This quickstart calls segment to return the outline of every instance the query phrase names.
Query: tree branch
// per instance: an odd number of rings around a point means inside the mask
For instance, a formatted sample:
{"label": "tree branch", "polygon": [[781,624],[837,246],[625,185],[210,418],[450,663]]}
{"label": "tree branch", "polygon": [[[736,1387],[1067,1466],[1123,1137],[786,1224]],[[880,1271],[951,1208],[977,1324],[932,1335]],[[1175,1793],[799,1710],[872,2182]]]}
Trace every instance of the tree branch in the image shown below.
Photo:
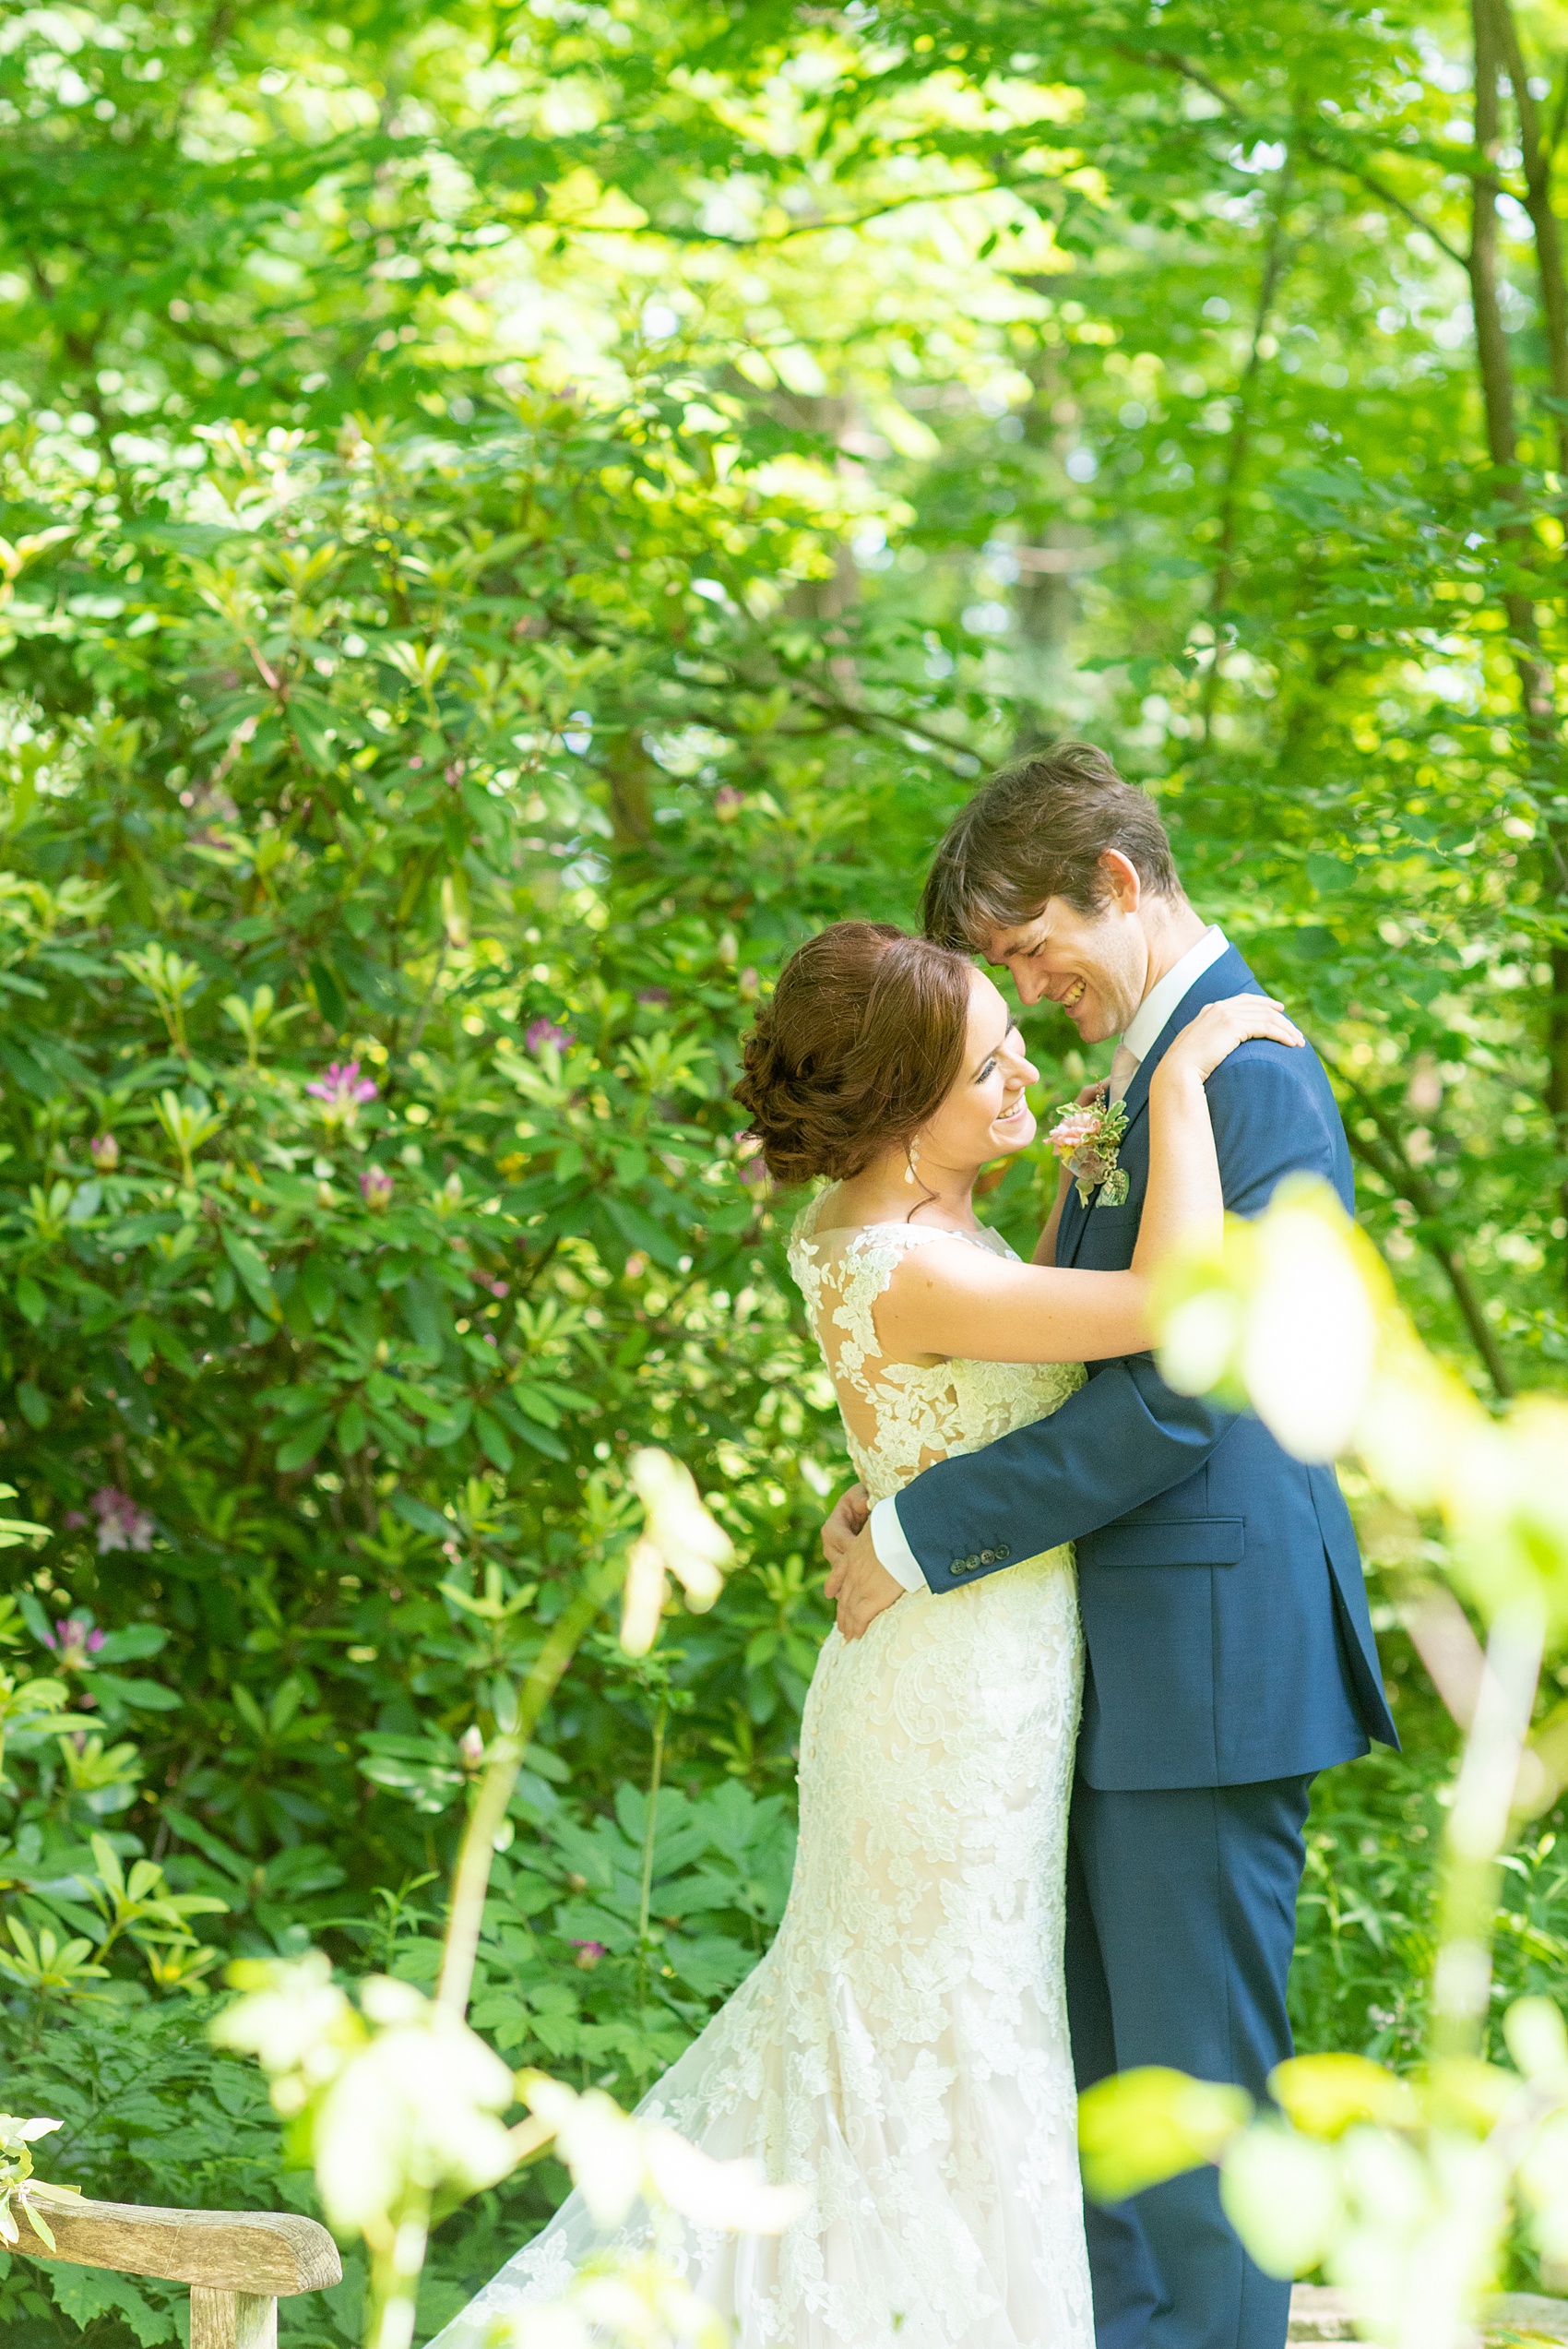
{"label": "tree branch", "polygon": [[1446,1211],[1434,1186],[1408,1157],[1402,1134],[1376,1100],[1318,1046],[1334,1077],[1378,1128],[1378,1143],[1347,1127],[1347,1137],[1352,1152],[1382,1178],[1396,1197],[1403,1198],[1421,1220],[1420,1243],[1441,1267],[1452,1289],[1458,1310],[1500,1399],[1511,1399],[1516,1389],[1459,1249],[1448,1246],[1442,1230]]}
{"label": "tree branch", "polygon": [[[1426,235],[1457,268],[1468,270],[1467,257],[1410,204],[1364,166],[1348,162],[1298,128],[1295,144],[1328,168],[1357,181],[1380,200],[1389,205]],[[1166,67],[1206,92],[1219,103],[1231,122],[1241,130],[1252,129],[1234,100],[1217,83],[1174,51],[1138,51],[1123,48],[1123,54]]]}

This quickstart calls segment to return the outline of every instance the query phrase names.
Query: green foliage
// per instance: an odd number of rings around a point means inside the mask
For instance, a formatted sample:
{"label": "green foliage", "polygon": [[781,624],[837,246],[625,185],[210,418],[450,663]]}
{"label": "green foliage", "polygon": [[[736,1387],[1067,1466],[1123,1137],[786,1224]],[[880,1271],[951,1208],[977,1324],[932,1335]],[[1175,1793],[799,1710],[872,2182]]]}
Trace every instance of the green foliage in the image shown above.
{"label": "green foliage", "polygon": [[[686,1461],[740,1554],[722,1599],[639,1664],[588,1637],[525,1758],[485,1913],[476,2011],[496,2046],[633,2093],[682,2047],[772,1929],[787,1879],[793,1740],[820,1634],[814,1524],[844,1472],[830,1397],[782,1275],[786,1217],[739,1151],[728,1091],[750,1008],[797,937],[845,912],[909,921],[929,848],[983,766],[1045,733],[1088,733],[1158,789],[1194,897],[1307,1020],[1344,1098],[1367,1216],[1427,1334],[1481,1390],[1562,1379],[1568,1079],[1561,772],[1520,690],[1521,608],[1555,660],[1563,621],[1553,432],[1530,248],[1511,215],[1503,256],[1521,437],[1515,476],[1490,468],[1453,254],[1467,242],[1466,64],[1446,18],[1186,6],[862,12],[434,5],[211,12],[170,5],[23,14],[0,50],[0,1464],[19,1496],[4,1665],[0,1867],[8,2104],[66,2117],[47,2165],[104,2193],[211,2204],[301,2200],[254,2086],[198,2035],[213,1952],[334,1955],[428,1982],[459,1823],[507,1691],[629,1537],[623,1461],[650,1441]],[[1410,1756],[1332,1775],[1317,1791],[1295,1997],[1302,2044],[1408,2058],[1418,2042],[1447,1735],[1394,1627],[1424,1534],[1364,1508]],[[72,2315],[107,2349],[170,2337],[159,2291],[12,2269],[0,2315],[42,2349]],[[542,2212],[561,2174],[543,2164],[440,2229],[421,2319],[435,2324]],[[1549,1818],[1511,1874],[1499,1982],[1541,1987],[1566,1926]],[[1091,1073],[1045,1012],[1027,1024],[1049,1102]],[[356,2338],[354,2280],[285,2319],[313,2339]],[[1026,1244],[1040,1193],[1020,1163],[989,1207]]]}

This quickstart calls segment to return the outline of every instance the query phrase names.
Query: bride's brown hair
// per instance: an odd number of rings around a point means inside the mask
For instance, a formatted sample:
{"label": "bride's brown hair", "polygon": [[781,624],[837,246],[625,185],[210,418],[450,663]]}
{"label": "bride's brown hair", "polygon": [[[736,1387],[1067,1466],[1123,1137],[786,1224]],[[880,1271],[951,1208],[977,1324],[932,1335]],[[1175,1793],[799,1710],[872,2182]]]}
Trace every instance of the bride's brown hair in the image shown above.
{"label": "bride's brown hair", "polygon": [[884,924],[845,921],[813,937],[791,957],[743,1046],[743,1074],[733,1090],[748,1112],[768,1171],[780,1184],[796,1185],[818,1175],[852,1178],[889,1144],[906,1146],[945,1097],[961,1069],[968,1027],[971,966],[961,954]]}

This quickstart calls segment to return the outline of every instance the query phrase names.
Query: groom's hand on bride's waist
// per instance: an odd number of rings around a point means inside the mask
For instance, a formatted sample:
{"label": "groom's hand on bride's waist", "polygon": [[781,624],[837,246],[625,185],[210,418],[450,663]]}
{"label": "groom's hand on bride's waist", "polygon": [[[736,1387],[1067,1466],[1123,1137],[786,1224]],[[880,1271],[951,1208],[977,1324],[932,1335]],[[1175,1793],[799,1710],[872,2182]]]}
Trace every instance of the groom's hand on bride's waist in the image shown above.
{"label": "groom's hand on bride's waist", "polygon": [[[868,1523],[870,1513],[869,1496],[863,1484],[858,1482],[846,1490],[820,1531],[822,1545],[830,1568],[834,1568],[847,1556],[855,1539]],[[827,1594],[834,1595],[830,1580]]]}
{"label": "groom's hand on bride's waist", "polygon": [[[878,1615],[905,1594],[904,1587],[878,1561],[868,1525],[864,1525],[835,1556],[826,1592],[837,1603],[837,1627],[844,1640],[860,1638]],[[827,1528],[823,1538],[827,1547]]]}

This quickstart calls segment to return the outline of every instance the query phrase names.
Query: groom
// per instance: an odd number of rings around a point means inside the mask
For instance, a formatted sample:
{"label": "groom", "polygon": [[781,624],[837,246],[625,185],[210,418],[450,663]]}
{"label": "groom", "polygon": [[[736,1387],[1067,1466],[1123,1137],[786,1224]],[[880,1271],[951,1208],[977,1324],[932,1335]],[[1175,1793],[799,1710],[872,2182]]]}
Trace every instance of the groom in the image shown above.
{"label": "groom", "polygon": [[[1291,2053],[1286,1998],[1310,1784],[1315,1771],[1366,1752],[1372,1737],[1395,1745],[1352,1527],[1332,1470],[1295,1462],[1255,1420],[1171,1391],[1147,1354],[1090,1365],[1087,1383],[1048,1419],[931,1469],[869,1514],[856,1486],[823,1529],[841,1630],[853,1638],[907,1590],[952,1591],[1070,1540],[1075,1543],[1087,1665],[1069,1853],[1065,1968],[1079,2087],[1135,2066],[1166,2065],[1264,2094],[1269,2070]],[[1085,1208],[1070,1189],[1056,1238],[1057,1264],[1111,1270],[1131,1265],[1147,1174],[1149,1079],[1174,1036],[1208,1003],[1259,987],[1241,958],[1186,901],[1157,811],[1094,746],[1068,742],[1006,768],[976,795],[942,841],[924,895],[927,933],[1009,968],[1023,1003],[1056,1002],[1088,1046],[1118,1037],[1110,1086],[1128,1114],[1119,1161],[1131,1181],[1104,1186]],[[1099,2349],[1282,2349],[1290,2290],[1253,2265],[1221,2212],[1216,2173],[1206,2168],[1087,2217]],[[1335,1100],[1315,1054],[1253,1041],[1216,1069],[1206,1085],[1227,1208],[1256,1216],[1284,1175],[1300,1169],[1324,1177],[1353,1207],[1348,1151]]]}

